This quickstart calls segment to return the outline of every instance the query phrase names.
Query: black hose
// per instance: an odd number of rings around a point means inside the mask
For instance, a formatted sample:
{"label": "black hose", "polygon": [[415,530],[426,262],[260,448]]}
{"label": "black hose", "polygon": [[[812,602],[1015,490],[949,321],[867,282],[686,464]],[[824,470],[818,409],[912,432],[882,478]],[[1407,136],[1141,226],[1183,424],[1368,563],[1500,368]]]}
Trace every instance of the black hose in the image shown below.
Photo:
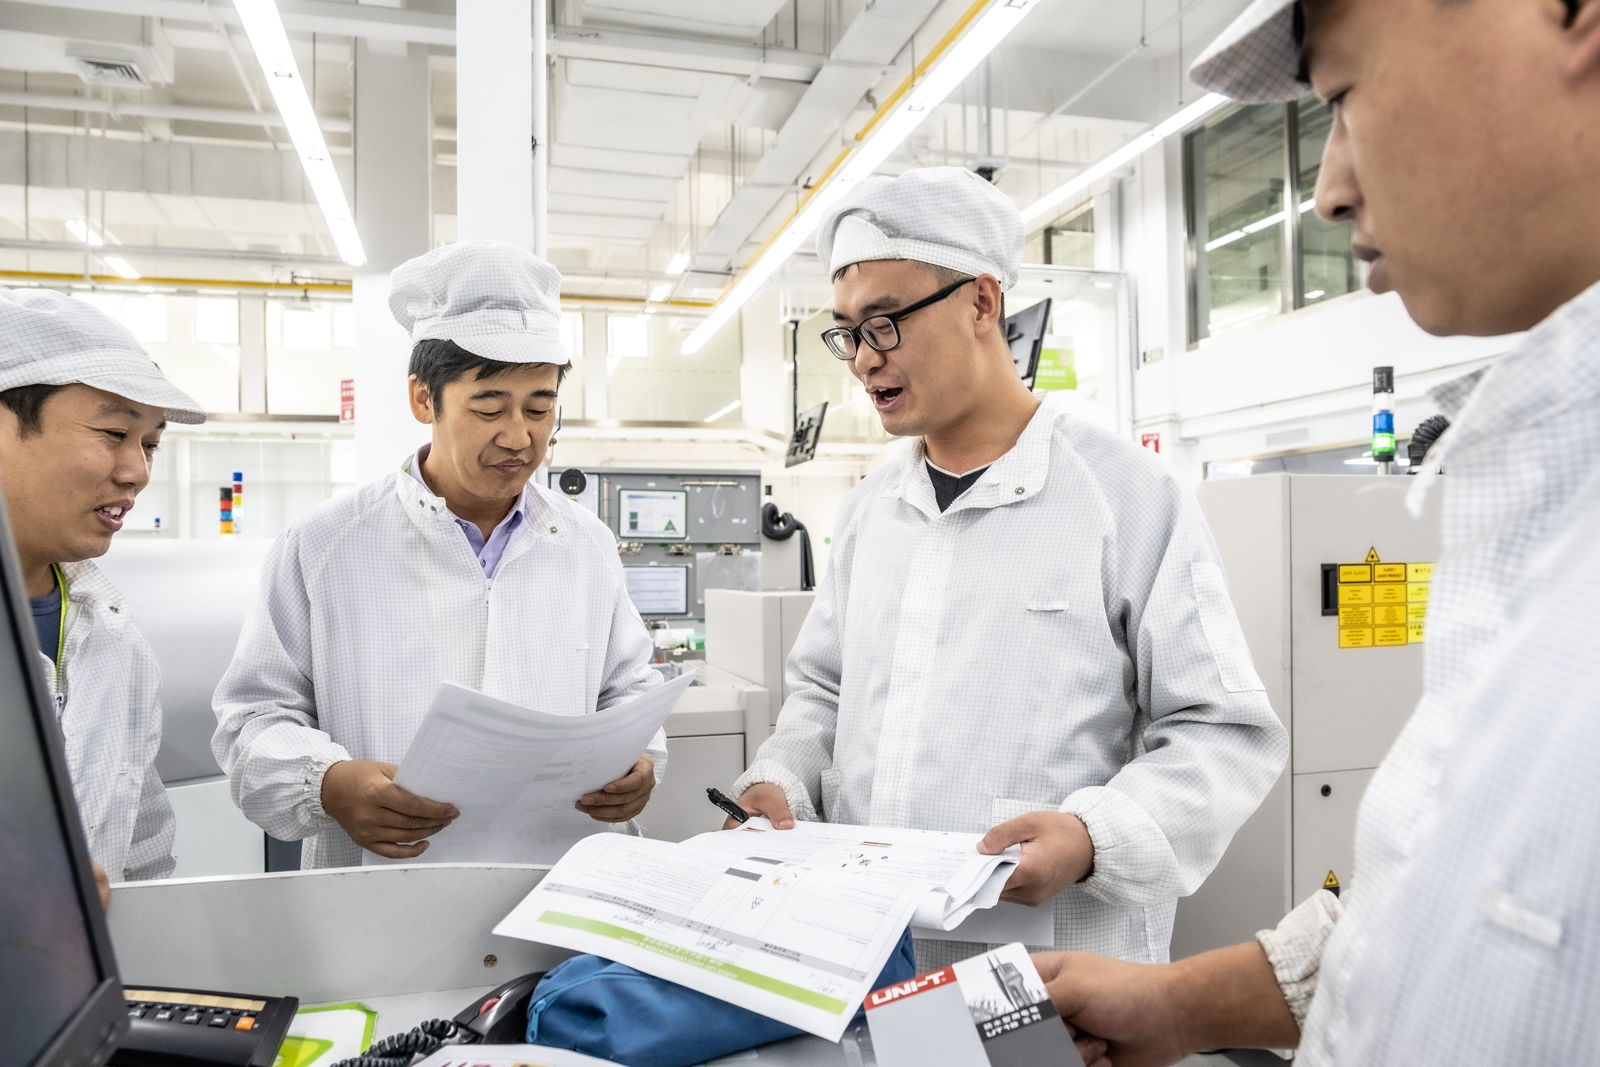
{"label": "black hose", "polygon": [[1420,468],[1429,449],[1448,428],[1450,423],[1443,415],[1434,415],[1420,423],[1415,430],[1408,444],[1407,452],[1410,463],[1409,472],[1416,473]]}
{"label": "black hose", "polygon": [[769,502],[762,507],[761,518],[762,535],[774,541],[784,541],[798,533],[801,538],[801,590],[812,591],[815,587],[813,554],[808,531],[804,524],[787,512],[780,512],[776,504]]}

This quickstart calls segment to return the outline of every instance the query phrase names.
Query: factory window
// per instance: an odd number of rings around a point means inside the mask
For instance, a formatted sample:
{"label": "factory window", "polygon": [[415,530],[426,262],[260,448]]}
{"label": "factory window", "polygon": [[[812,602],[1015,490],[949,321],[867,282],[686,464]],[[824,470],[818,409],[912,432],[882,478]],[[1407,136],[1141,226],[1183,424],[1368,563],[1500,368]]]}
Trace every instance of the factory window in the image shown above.
{"label": "factory window", "polygon": [[1360,283],[1349,247],[1350,225],[1323,223],[1314,213],[1314,192],[1330,118],[1325,107],[1310,97],[1288,105],[1239,106],[1223,111],[1185,136],[1183,155],[1189,259],[1189,343],[1237,332],[1283,313],[1353,291]]}

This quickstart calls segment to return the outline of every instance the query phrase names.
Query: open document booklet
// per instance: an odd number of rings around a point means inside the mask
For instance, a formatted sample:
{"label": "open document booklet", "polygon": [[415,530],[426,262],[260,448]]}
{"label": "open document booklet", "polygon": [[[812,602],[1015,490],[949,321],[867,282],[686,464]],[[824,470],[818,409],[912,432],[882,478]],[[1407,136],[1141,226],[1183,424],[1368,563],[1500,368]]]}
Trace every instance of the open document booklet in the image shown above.
{"label": "open document booklet", "polygon": [[735,830],[706,833],[678,844],[605,833],[580,840],[493,932],[592,953],[746,1008],[831,1040],[838,1040],[908,925],[950,930],[973,911],[994,905],[1021,852],[986,857],[975,850],[981,835],[813,823],[778,832],[759,816]]}
{"label": "open document booklet", "polygon": [[[578,840],[597,831],[598,823],[574,807],[578,798],[626,775],[658,731],[693,678],[691,673],[660,685],[625,703],[586,715],[553,715],[500,700],[458,685],[444,682],[398,768],[395,783],[417,795],[456,805],[461,816],[430,840],[426,862],[553,863]],[[364,864],[414,861],[391,861],[365,851]]]}

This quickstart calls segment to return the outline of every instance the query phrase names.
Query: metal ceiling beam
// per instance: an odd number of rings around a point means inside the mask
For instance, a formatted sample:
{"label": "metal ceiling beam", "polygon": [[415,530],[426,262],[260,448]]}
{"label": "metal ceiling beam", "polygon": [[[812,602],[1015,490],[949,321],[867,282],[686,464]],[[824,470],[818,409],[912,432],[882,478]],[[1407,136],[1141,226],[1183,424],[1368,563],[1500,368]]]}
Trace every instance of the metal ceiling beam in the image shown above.
{"label": "metal ceiling beam", "polygon": [[[280,0],[279,8],[286,28],[290,33],[313,33],[438,45],[454,46],[454,16],[321,0]],[[68,9],[186,21],[210,25],[212,16],[208,0],[47,0],[43,5],[57,10]],[[218,11],[218,16],[231,26],[240,26],[237,14],[230,5]]]}
{"label": "metal ceiling beam", "polygon": [[[120,244],[101,248],[98,253],[129,255],[139,258],[197,259],[263,263],[291,267],[307,267],[348,269],[338,257],[232,249],[126,245]],[[81,243],[55,241],[0,238],[0,248],[42,253],[64,253],[81,254],[85,248]]]}
{"label": "metal ceiling beam", "polygon": [[551,39],[550,54],[570,58],[751,77],[810,83],[827,60],[823,55],[778,48],[770,48],[589,27],[557,27]]}
{"label": "metal ceiling beam", "polygon": [[[826,59],[815,53],[590,27],[557,27],[550,39],[549,54],[574,58],[810,83]],[[455,24],[453,16],[370,5],[311,0],[279,0],[284,27],[291,33],[312,33],[450,47],[455,45]],[[215,21],[236,28],[240,21],[231,6],[212,7],[206,0],[16,0],[49,8],[152,17],[211,26]]]}

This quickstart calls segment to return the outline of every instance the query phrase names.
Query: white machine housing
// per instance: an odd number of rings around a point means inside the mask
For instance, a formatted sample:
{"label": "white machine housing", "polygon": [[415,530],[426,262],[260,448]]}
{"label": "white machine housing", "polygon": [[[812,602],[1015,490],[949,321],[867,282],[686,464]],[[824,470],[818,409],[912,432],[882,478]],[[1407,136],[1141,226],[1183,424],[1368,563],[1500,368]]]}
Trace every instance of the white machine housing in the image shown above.
{"label": "white machine housing", "polygon": [[1275,474],[1201,484],[1196,494],[1221,554],[1236,612],[1271,703],[1290,732],[1292,747],[1288,768],[1253,817],[1239,830],[1219,866],[1196,894],[1179,902],[1172,943],[1173,959],[1252,938],[1256,931],[1273,926],[1292,906],[1323,887],[1331,871],[1344,891],[1351,886],[1354,828],[1359,801],[1374,771],[1414,708],[1422,692],[1422,643],[1390,647],[1340,647],[1338,616],[1324,614],[1324,564],[1362,564],[1371,553],[1386,563],[1432,563],[1440,551],[1437,493],[1423,518],[1412,519],[1404,503],[1412,478]]}

